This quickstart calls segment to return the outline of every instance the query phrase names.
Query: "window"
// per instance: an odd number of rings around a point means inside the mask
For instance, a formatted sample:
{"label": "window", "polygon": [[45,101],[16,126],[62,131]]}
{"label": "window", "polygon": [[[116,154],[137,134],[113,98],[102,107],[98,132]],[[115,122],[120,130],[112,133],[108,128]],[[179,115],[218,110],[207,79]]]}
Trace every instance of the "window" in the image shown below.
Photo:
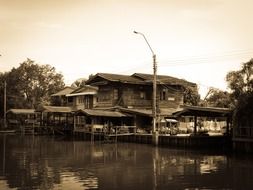
{"label": "window", "polygon": [[80,104],[84,102],[84,97],[83,96],[79,96],[78,99],[78,103]]}
{"label": "window", "polygon": [[160,93],[160,100],[166,100],[166,90],[164,88]]}

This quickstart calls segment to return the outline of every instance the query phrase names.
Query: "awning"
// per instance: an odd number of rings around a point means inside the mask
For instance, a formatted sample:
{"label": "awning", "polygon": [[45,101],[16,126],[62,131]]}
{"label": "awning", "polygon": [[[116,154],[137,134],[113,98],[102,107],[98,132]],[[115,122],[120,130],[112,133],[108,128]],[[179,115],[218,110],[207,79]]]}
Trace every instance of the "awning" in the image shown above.
{"label": "awning", "polygon": [[109,117],[129,117],[129,116],[120,112],[116,111],[101,110],[91,109],[81,109],[75,112],[76,113],[78,114],[79,113],[90,116],[94,116]]}
{"label": "awning", "polygon": [[40,112],[44,112],[59,113],[70,113],[72,112],[72,108],[71,107],[55,106],[41,106],[41,107],[36,110],[36,111]]}
{"label": "awning", "polygon": [[33,109],[9,109],[6,113],[21,114],[35,114],[35,110]]}
{"label": "awning", "polygon": [[232,110],[227,108],[212,107],[208,107],[192,106],[181,106],[182,108],[182,110],[173,113],[174,116],[191,116],[214,117],[224,117],[229,116],[232,112]]}

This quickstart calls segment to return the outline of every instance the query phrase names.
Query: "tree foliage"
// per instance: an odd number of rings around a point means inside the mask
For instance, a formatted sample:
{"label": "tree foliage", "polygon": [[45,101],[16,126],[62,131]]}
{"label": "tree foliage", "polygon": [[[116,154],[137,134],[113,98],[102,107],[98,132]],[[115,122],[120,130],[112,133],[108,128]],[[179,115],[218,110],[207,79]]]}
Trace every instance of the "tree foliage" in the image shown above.
{"label": "tree foliage", "polygon": [[5,79],[7,83],[7,109],[14,108],[34,108],[38,105],[42,103],[43,104],[47,104],[50,99],[50,95],[56,92],[64,87],[63,77],[62,74],[56,73],[55,68],[49,65],[42,65],[36,64],[32,59],[28,59],[20,64],[19,68],[13,68],[10,72],[0,75],[0,80],[2,84]]}
{"label": "tree foliage", "polygon": [[227,108],[231,108],[233,107],[231,99],[231,94],[226,91],[222,91],[217,89],[212,89],[210,92],[210,93],[207,97],[205,101],[206,101],[208,106],[217,107]]}
{"label": "tree foliage", "polygon": [[79,78],[81,79],[77,79],[76,81],[73,81],[75,82],[70,85],[73,87],[84,87],[86,82],[86,79],[82,78]]}
{"label": "tree foliage", "polygon": [[237,100],[239,99],[241,95],[249,93],[249,94],[253,93],[253,59],[249,60],[251,61],[242,64],[242,68],[240,70],[236,71],[229,72],[226,77],[226,79],[228,83],[229,88],[232,90],[232,94],[235,99]]}
{"label": "tree foliage", "polygon": [[199,103],[200,99],[200,95],[198,93],[197,88],[191,87],[185,87],[184,92],[184,96],[183,98],[184,104],[188,105],[197,106]]}
{"label": "tree foliage", "polygon": [[253,59],[249,60],[251,61],[242,64],[242,68],[240,70],[236,71],[229,72],[227,75],[227,81],[230,88],[232,92],[232,97],[234,98],[235,102],[234,123],[237,126],[253,126],[253,95]]}

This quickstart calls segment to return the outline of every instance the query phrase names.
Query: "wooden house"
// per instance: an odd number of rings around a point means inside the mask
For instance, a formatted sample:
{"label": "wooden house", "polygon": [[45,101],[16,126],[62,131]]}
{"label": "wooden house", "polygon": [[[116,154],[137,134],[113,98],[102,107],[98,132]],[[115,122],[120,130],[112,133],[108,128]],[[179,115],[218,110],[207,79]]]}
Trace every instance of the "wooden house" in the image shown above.
{"label": "wooden house", "polygon": [[[109,109],[132,115],[133,119],[132,125],[136,125],[136,127],[140,127],[145,128],[146,131],[150,131],[152,124],[152,111],[153,75],[148,74],[136,73],[132,75],[123,75],[103,73],[98,73],[89,79],[86,83],[87,84],[98,87],[97,98],[97,103],[95,109]],[[166,117],[171,116],[173,112],[177,111],[178,107],[183,104],[183,99],[185,87],[191,87],[197,91],[197,84],[189,82],[185,80],[163,75],[157,75],[157,104],[158,116],[160,120]]]}
{"label": "wooden house", "polygon": [[[74,112],[80,109],[91,109],[96,103],[96,99],[97,87],[93,87],[89,85],[77,88],[66,87],[62,90],[52,95],[52,98],[54,98],[53,104],[49,106],[40,106],[36,111],[40,113],[41,125],[45,127],[49,127],[54,130],[61,131],[67,131],[72,132],[74,128]],[[82,120],[77,115],[76,117],[76,121]]]}
{"label": "wooden house", "polygon": [[[114,74],[98,73],[87,81],[86,83],[93,86],[98,86],[98,92],[97,99],[98,97],[97,107],[111,107],[120,106],[126,108],[138,108],[151,109],[152,107],[153,78],[153,75],[147,74],[136,73],[132,75],[120,75]],[[179,107],[183,102],[183,97],[184,87],[189,86],[194,87],[197,91],[197,85],[188,81],[168,76],[158,75],[157,78],[157,100],[158,108],[163,109],[173,108],[175,109]]]}
{"label": "wooden house", "polygon": [[22,132],[24,133],[29,131],[29,133],[32,132],[34,132],[39,125],[37,118],[37,114],[34,109],[10,109],[6,112],[7,120],[7,125],[9,129],[13,129],[14,130],[17,132]]}

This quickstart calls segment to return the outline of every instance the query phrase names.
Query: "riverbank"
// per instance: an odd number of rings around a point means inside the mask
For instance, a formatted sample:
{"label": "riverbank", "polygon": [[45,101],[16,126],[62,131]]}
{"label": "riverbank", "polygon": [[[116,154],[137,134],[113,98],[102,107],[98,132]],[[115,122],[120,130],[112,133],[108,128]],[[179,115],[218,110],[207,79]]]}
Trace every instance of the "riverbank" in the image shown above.
{"label": "riverbank", "polygon": [[[232,148],[232,142],[230,137],[228,136],[219,135],[215,136],[182,136],[162,135],[158,135],[158,146],[180,148],[201,148],[201,149],[205,148],[209,149],[226,150],[231,150]],[[152,144],[152,134],[140,134],[122,135],[106,136],[102,134],[96,134],[80,132],[76,132],[72,135],[78,139],[92,141],[100,141],[105,143],[112,142],[128,142],[142,144]]]}

